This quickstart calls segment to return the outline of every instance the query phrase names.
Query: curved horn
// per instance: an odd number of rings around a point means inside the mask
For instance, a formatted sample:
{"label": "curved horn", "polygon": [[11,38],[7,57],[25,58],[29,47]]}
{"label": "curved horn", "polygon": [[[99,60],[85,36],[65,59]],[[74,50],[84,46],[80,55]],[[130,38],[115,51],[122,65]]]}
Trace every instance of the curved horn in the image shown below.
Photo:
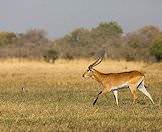
{"label": "curved horn", "polygon": [[90,69],[91,68],[95,66],[97,65],[95,64],[99,64],[97,63],[101,61],[99,61],[100,59],[99,57],[95,62],[90,65],[89,66],[88,68]]}
{"label": "curved horn", "polygon": [[95,66],[96,66],[102,62],[104,55],[104,51],[103,54],[100,56],[102,57],[100,57],[93,63],[88,67],[90,69]]}

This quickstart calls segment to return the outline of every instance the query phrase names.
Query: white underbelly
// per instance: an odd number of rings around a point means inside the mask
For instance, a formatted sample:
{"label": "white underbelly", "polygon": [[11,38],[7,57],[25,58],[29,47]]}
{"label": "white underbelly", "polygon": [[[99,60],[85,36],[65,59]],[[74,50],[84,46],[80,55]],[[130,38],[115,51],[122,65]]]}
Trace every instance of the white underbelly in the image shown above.
{"label": "white underbelly", "polygon": [[111,91],[121,89],[125,88],[129,88],[129,85],[126,83],[121,85],[115,86],[114,86],[109,90]]}

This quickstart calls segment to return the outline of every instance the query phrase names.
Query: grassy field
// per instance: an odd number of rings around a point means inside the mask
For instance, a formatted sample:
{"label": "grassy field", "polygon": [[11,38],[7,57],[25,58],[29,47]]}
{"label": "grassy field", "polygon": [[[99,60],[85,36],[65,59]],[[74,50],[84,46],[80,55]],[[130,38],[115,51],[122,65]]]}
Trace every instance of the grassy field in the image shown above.
{"label": "grassy field", "polygon": [[100,85],[96,82],[90,79],[86,79],[82,78],[82,74],[86,69],[89,64],[93,62],[93,60],[75,60],[71,61],[59,60],[54,64],[50,64],[43,62],[20,60],[14,60],[0,60],[0,130],[7,131],[49,131],[54,130],[69,131],[73,130],[78,131],[107,131],[105,130],[114,131],[150,131],[148,130],[162,131],[162,63],[147,64],[142,62],[110,61],[112,60],[103,61],[96,69],[103,72],[117,72],[133,70],[139,70],[146,74],[146,80],[145,82],[148,87],[148,91],[151,93],[156,105],[152,105],[149,99],[139,92],[138,91],[139,98],[137,104],[132,104],[132,96],[127,88],[119,91],[119,107],[117,107],[112,93],[108,93],[107,95],[100,98],[94,107],[92,105],[93,101],[100,90]]}

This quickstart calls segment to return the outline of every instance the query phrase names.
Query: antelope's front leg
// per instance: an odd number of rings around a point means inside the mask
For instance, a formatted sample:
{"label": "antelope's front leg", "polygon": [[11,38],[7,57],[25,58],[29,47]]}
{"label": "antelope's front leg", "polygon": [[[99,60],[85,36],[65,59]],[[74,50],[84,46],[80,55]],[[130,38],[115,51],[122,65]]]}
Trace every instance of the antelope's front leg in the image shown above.
{"label": "antelope's front leg", "polygon": [[95,105],[98,99],[99,95],[102,94],[102,91],[100,92],[99,93],[97,96],[97,97],[93,103],[93,107]]}
{"label": "antelope's front leg", "polygon": [[100,92],[99,93],[97,96],[97,97],[93,103],[93,107],[95,105],[99,97],[100,96],[105,95],[103,94],[107,93],[107,90],[104,90]]}

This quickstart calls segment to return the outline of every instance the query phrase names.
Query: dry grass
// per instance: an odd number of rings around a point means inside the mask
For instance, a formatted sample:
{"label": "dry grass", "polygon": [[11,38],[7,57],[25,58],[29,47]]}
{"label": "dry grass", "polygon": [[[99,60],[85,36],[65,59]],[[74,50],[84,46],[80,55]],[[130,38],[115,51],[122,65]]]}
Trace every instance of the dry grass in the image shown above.
{"label": "dry grass", "polygon": [[100,66],[95,68],[104,72],[116,72],[133,70],[135,69],[144,72],[146,76],[146,83],[148,86],[148,90],[152,95],[156,103],[153,107],[148,98],[139,92],[139,102],[133,105],[130,91],[125,89],[121,90],[119,94],[119,102],[120,108],[116,107],[112,93],[107,93],[107,98],[103,97],[99,99],[95,107],[92,106],[92,103],[99,91],[100,87],[97,83],[92,80],[86,80],[81,77],[83,72],[92,61],[93,60],[75,60],[71,61],[59,60],[54,64],[50,64],[43,62],[21,60],[11,59],[9,60],[1,60],[0,63],[0,130],[9,131],[9,130],[16,131],[45,131],[56,130],[69,131],[73,130],[88,131],[107,131],[105,130],[114,131],[135,131],[162,130],[162,63],[154,64],[148,64],[141,62],[111,61],[113,60],[104,61]]}

